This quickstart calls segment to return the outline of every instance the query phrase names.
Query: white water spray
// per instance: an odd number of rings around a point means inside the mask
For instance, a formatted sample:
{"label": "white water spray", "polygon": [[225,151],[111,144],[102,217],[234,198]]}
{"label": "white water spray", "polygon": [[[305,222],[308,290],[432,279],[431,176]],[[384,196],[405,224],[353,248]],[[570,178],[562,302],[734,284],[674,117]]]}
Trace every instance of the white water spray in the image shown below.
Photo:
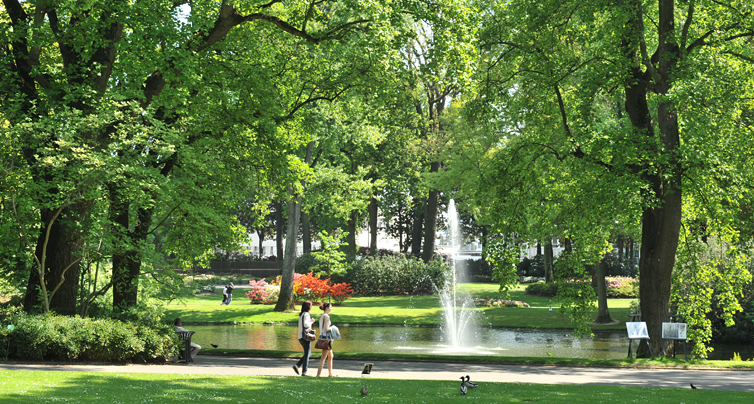
{"label": "white water spray", "polygon": [[454,200],[451,199],[448,206],[447,218],[450,243],[450,250],[452,257],[449,261],[451,268],[451,273],[444,283],[443,289],[439,291],[440,303],[443,309],[444,324],[443,333],[447,342],[455,349],[461,349],[469,343],[476,332],[476,325],[473,318],[473,301],[469,298],[464,298],[459,307],[459,303],[457,295],[456,270],[455,258],[462,245],[462,237],[460,229],[459,219]]}

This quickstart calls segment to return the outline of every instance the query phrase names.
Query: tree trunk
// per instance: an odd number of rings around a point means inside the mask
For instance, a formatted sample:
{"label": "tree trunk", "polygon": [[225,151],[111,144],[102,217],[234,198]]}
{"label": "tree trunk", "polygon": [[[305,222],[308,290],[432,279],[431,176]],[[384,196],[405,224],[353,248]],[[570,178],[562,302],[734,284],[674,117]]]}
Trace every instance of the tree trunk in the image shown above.
{"label": "tree trunk", "polygon": [[370,240],[370,244],[369,248],[370,252],[370,255],[375,256],[377,255],[377,237],[378,231],[377,227],[378,221],[378,200],[374,197],[372,197],[370,202],[369,209],[369,218]]}
{"label": "tree trunk", "polygon": [[[91,207],[91,202],[85,201],[63,209],[57,219],[52,221],[55,216],[55,210],[43,210],[40,215],[41,223],[40,230],[35,251],[37,258],[45,263],[44,276],[45,286],[49,301],[49,310],[64,314],[75,314],[79,283],[80,265],[76,253],[80,252],[83,242],[80,232],[69,223],[77,218],[84,218]],[[31,270],[24,299],[24,310],[28,312],[32,311],[34,307],[42,303],[43,298],[40,293],[40,277],[37,270]],[[45,250],[45,242],[47,226],[51,222],[49,237]],[[62,279],[62,283],[57,291],[53,292]]]}
{"label": "tree trunk", "polygon": [[[663,162],[651,167],[645,167],[643,178],[651,187],[652,200],[658,201],[642,211],[642,233],[639,268],[640,274],[640,299],[642,319],[647,323],[652,351],[659,352],[661,345],[661,324],[668,314],[672,273],[679,239],[682,203],[681,182],[682,169],[678,152],[680,141],[677,112],[671,98],[664,98],[670,91],[679,52],[674,25],[674,0],[660,0],[657,23],[658,41],[656,56],[657,64],[636,62],[631,68],[629,80],[625,86],[626,100],[626,110],[638,137],[643,135],[650,139],[656,136],[647,100],[647,93],[650,87],[660,95],[657,113],[657,124],[663,148],[657,150],[658,156],[654,160]],[[624,42],[626,57],[635,61],[637,46],[647,34],[636,29]],[[648,356],[644,340],[637,351],[638,356]],[[640,3],[636,8],[635,23],[643,20]],[[646,75],[642,68],[647,68]]]}
{"label": "tree trunk", "polygon": [[283,248],[284,221],[283,208],[282,202],[276,201],[274,203],[275,211],[276,233],[276,261],[280,261],[283,260],[284,253]]}
{"label": "tree trunk", "polygon": [[424,205],[418,197],[414,197],[413,202],[414,218],[413,222],[411,240],[411,254],[416,257],[421,256],[421,246],[424,221]]}
{"label": "tree trunk", "polygon": [[[286,240],[286,250],[282,273],[279,297],[274,310],[280,312],[294,310],[293,291],[293,283],[296,255],[296,247],[298,235],[298,230],[301,207],[302,197],[300,196],[288,203],[288,216]],[[314,144],[313,140],[307,145],[306,164],[310,163]],[[289,186],[288,191],[290,195],[293,195],[293,191]]]}
{"label": "tree trunk", "polygon": [[357,228],[358,212],[354,210],[355,211],[351,211],[347,224],[347,244],[345,252],[348,260],[354,260],[358,254],[359,248],[357,240]]}
{"label": "tree trunk", "polygon": [[[428,196],[425,213],[425,226],[424,243],[422,253],[422,260],[427,263],[433,259],[434,255],[435,240],[437,219],[439,196],[439,190],[431,190]],[[433,173],[438,172],[441,164],[440,162],[432,162],[430,172]]]}
{"label": "tree trunk", "polygon": [[606,290],[607,288],[605,279],[607,267],[604,260],[595,265],[595,274],[596,290],[598,298],[598,316],[594,323],[601,324],[612,323],[613,321],[609,314]]}
{"label": "tree trunk", "polygon": [[546,283],[554,282],[553,263],[553,249],[552,242],[550,241],[545,245],[544,254],[545,278]]}
{"label": "tree trunk", "polygon": [[110,195],[110,219],[114,226],[115,237],[117,246],[114,250],[112,258],[112,276],[116,280],[113,285],[113,309],[117,311],[123,311],[130,307],[136,306],[138,301],[138,291],[139,277],[141,270],[142,254],[151,222],[153,209],[136,209],[136,219],[132,228],[129,218],[130,204],[127,193],[117,185],[111,183],[109,187]]}
{"label": "tree trunk", "polygon": [[303,254],[307,254],[311,253],[312,247],[311,230],[310,226],[309,215],[305,212],[301,211],[300,216],[301,220],[302,236]]}
{"label": "tree trunk", "polygon": [[264,254],[263,247],[263,243],[265,236],[266,235],[264,230],[257,229],[258,240],[259,254],[259,258],[263,260]]}
{"label": "tree trunk", "polygon": [[542,254],[542,244],[539,242],[538,241],[536,245],[537,251],[536,256],[541,256]]}

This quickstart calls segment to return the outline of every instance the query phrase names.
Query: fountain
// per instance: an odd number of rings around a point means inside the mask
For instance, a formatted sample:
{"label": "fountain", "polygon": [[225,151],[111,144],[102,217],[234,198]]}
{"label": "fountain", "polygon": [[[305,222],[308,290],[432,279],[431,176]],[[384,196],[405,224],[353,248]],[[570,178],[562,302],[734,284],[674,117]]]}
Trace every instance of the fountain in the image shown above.
{"label": "fountain", "polygon": [[440,303],[443,309],[444,325],[442,329],[445,340],[453,350],[466,350],[471,349],[469,343],[474,341],[477,329],[474,319],[475,311],[470,309],[475,305],[470,297],[464,297],[459,305],[459,299],[457,295],[457,271],[455,258],[462,244],[462,240],[458,213],[453,199],[451,199],[448,206],[447,217],[447,226],[449,234],[450,246],[449,251],[452,256],[450,260],[451,273],[444,282],[443,289],[439,291]]}

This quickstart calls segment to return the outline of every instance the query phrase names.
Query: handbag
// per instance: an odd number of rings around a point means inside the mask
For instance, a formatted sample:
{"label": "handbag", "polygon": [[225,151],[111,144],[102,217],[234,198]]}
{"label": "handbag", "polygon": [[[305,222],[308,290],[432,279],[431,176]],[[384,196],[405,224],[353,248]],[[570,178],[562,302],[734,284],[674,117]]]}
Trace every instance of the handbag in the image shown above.
{"label": "handbag", "polygon": [[313,341],[317,339],[315,331],[311,328],[305,328],[302,333],[302,338],[307,341]]}
{"label": "handbag", "polygon": [[316,343],[315,344],[315,349],[326,350],[332,349],[331,348],[331,341],[327,339],[318,339]]}

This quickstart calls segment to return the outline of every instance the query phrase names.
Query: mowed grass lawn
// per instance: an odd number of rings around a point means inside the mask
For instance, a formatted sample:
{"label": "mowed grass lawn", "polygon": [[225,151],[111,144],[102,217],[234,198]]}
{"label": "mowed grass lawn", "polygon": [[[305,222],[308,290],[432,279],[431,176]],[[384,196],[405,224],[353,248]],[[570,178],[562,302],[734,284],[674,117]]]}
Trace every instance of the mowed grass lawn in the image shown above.
{"label": "mowed grass lawn", "polygon": [[[346,300],[343,305],[334,307],[333,316],[337,316],[338,324],[351,325],[359,324],[368,325],[378,324],[399,325],[440,325],[442,321],[441,309],[436,295],[420,296],[406,296],[397,296],[353,297]],[[249,289],[236,289],[233,293],[233,301],[230,306],[220,305],[222,295],[216,294],[195,296],[180,302],[174,302],[166,307],[168,317],[181,317],[186,324],[215,323],[258,324],[296,324],[297,313],[273,312],[274,305],[250,305],[245,293]],[[527,308],[509,307],[492,308],[486,307],[477,308],[483,315],[479,324],[496,327],[542,328],[574,328],[567,316],[560,313],[558,302],[550,298],[531,296],[524,294],[525,286],[519,286],[510,292],[507,298],[527,302],[531,307]],[[607,329],[624,330],[630,299],[608,299],[608,306],[613,320],[621,320],[619,324],[607,326],[594,326],[594,330]],[[467,283],[459,285],[459,292],[482,298],[506,298],[505,294],[500,293],[496,284]],[[314,314],[320,313],[315,307]]]}
{"label": "mowed grass lawn", "polygon": [[[739,404],[754,402],[754,393],[705,390],[577,385],[559,385],[484,383],[464,396],[459,394],[458,387],[460,382],[341,378],[331,379],[323,378],[230,376],[158,374],[130,374],[112,373],[17,371],[0,371],[0,396],[3,404],[64,402],[71,403],[97,403],[130,404],[142,403],[181,404],[193,402],[204,403],[213,402],[244,403],[299,404],[304,402],[336,404],[345,403],[532,403],[692,403],[697,404],[714,403]],[[360,391],[363,386],[367,387],[368,395],[362,398]]]}

